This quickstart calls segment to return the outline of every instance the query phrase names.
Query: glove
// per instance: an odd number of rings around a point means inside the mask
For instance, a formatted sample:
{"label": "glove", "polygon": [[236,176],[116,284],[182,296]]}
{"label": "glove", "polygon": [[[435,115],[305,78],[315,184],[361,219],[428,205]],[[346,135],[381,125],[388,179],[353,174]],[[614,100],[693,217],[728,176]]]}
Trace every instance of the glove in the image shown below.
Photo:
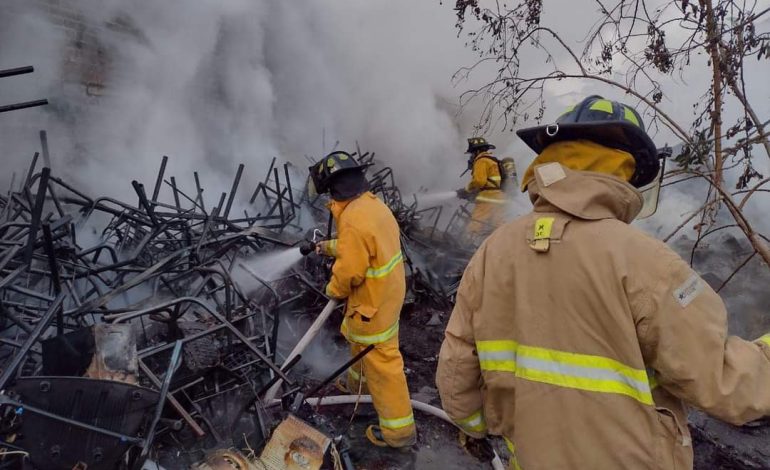
{"label": "glove", "polygon": [[490,462],[494,459],[495,453],[488,439],[485,438],[481,439],[472,438],[461,431],[459,431],[459,443],[465,452],[482,462]]}
{"label": "glove", "polygon": [[471,193],[464,188],[459,188],[461,189],[456,190],[457,197],[461,199],[468,200],[472,199],[471,198]]}

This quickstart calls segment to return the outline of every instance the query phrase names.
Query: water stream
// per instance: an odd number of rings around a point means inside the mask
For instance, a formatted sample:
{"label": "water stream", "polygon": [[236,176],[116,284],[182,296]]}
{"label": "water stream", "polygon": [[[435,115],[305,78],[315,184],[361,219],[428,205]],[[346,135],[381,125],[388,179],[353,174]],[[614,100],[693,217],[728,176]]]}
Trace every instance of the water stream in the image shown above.
{"label": "water stream", "polygon": [[291,247],[285,249],[267,254],[256,256],[240,263],[243,267],[257,275],[265,281],[271,281],[277,279],[296,263],[300,261],[303,257],[299,247]]}
{"label": "water stream", "polygon": [[416,195],[417,200],[420,207],[428,207],[442,204],[458,197],[456,191],[435,191],[437,192],[432,192],[421,194]]}

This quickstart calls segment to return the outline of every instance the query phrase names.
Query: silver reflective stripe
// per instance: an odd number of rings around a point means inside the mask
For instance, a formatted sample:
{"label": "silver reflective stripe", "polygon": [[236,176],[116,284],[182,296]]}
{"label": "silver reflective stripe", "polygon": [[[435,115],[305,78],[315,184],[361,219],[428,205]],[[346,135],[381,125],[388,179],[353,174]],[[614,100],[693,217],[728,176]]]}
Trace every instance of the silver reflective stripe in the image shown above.
{"label": "silver reflective stripe", "polygon": [[640,381],[608,369],[574,365],[519,355],[511,351],[499,351],[493,352],[479,351],[478,356],[480,361],[514,361],[518,368],[523,368],[548,372],[564,376],[579,377],[597,380],[606,380],[616,382],[621,382],[641,392],[650,393],[650,386],[648,382]]}
{"label": "silver reflective stripe", "polygon": [[380,417],[379,420],[380,426],[391,429],[397,429],[412,425],[414,424],[413,414],[400,418],[388,419]]}

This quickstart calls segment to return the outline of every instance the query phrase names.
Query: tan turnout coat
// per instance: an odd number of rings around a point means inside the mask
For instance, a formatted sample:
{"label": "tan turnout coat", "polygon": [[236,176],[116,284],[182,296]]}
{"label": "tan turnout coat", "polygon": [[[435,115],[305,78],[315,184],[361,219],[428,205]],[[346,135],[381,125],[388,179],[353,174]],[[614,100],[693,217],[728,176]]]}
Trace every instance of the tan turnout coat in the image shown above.
{"label": "tan turnout coat", "polygon": [[571,171],[555,162],[538,167],[529,190],[535,211],[501,227],[484,242],[466,268],[439,358],[437,381],[444,409],[467,433],[478,438],[487,434],[503,435],[515,451],[514,469],[688,469],[692,467],[692,444],[686,421],[686,403],[736,425],[770,414],[770,340],[766,335],[753,343],[727,334],[725,306],[717,294],[669,247],[629,225],[641,208],[642,200],[638,190],[614,177],[597,173]]}

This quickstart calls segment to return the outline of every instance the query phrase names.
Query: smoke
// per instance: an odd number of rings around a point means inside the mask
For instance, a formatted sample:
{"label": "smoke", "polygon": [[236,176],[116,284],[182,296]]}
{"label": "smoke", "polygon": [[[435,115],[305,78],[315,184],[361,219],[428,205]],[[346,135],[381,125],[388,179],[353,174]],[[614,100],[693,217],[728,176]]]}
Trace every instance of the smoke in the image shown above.
{"label": "smoke", "polygon": [[[451,85],[451,73],[471,58],[461,39],[456,39],[452,10],[434,2],[385,1],[353,3],[339,0],[325,2],[248,0],[151,2],[143,0],[122,1],[64,0],[58,2],[9,0],[0,13],[0,68],[34,64],[35,75],[0,80],[0,103],[48,96],[52,104],[48,108],[20,111],[0,117],[0,138],[6,147],[4,163],[21,172],[38,146],[37,130],[48,129],[54,170],[79,182],[98,194],[121,195],[131,194],[130,180],[153,181],[162,154],[171,156],[166,175],[176,175],[181,184],[191,185],[192,171],[200,171],[208,201],[227,190],[238,163],[246,163],[245,185],[262,178],[273,156],[307,167],[305,155],[317,157],[335,147],[354,150],[357,142],[363,150],[373,150],[384,163],[393,165],[403,187],[457,185],[463,164],[462,147],[464,136],[472,131],[472,118],[458,118],[455,105],[459,91]],[[0,175],[6,185],[11,174]]]}

